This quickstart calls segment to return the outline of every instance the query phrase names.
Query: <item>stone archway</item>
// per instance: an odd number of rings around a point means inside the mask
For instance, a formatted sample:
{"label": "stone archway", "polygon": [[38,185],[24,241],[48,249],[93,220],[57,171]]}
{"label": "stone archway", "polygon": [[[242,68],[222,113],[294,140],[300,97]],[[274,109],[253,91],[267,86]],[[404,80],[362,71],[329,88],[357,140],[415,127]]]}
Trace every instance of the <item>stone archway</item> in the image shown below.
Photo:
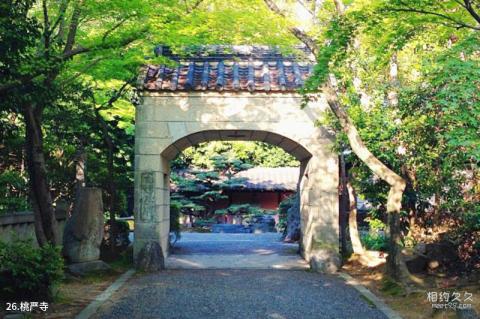
{"label": "stone archway", "polygon": [[[241,85],[235,90],[229,89],[226,82],[220,91],[218,85],[222,76],[229,78],[228,72],[233,72],[231,79],[235,85],[235,76],[240,77],[238,82],[242,83],[241,72],[235,70],[235,65],[241,69],[237,62],[233,62],[229,71],[228,63],[203,61],[200,68],[211,70],[211,64],[216,63],[216,85],[212,89],[195,90],[195,66],[200,64],[195,61],[180,61],[180,66],[170,74],[170,84],[167,90],[152,85],[152,81],[166,80],[164,67],[157,68],[156,75],[149,68],[142,79],[141,103],[136,111],[135,166],[135,230],[134,257],[137,262],[146,256],[145,248],[158,244],[164,256],[168,256],[169,214],[169,161],[185,148],[205,141],[224,140],[247,140],[264,141],[280,147],[297,158],[301,163],[301,173],[299,185],[301,205],[302,255],[308,261],[313,260],[316,266],[328,270],[338,264],[339,240],[338,217],[338,157],[332,150],[333,137],[326,129],[316,125],[316,121],[327,109],[327,104],[321,96],[304,108],[300,108],[302,96],[292,90],[265,91],[266,79],[264,72],[262,90],[252,89],[246,81],[243,91]],[[246,69],[248,78],[255,68],[268,72],[272,70],[248,62]],[[300,84],[296,79],[302,74],[294,66],[291,70],[296,86]],[[275,55],[276,71],[285,62]],[[279,70],[284,73],[284,80],[289,78],[283,65]],[[269,56],[260,58],[268,66]],[[183,87],[179,85],[183,76]],[[269,78],[269,89],[273,81]],[[193,86],[187,86],[189,80]],[[182,66],[187,70],[182,73]]]}

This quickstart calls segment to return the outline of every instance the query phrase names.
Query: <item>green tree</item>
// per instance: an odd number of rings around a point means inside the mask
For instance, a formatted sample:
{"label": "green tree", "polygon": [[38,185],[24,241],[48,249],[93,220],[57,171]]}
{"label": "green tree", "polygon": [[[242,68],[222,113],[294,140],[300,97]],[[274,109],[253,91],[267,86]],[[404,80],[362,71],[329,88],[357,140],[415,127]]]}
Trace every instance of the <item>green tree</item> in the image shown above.
{"label": "green tree", "polygon": [[[226,5],[223,1],[162,1],[140,0],[133,1],[113,0],[91,1],[51,1],[9,0],[1,4],[0,28],[3,40],[0,55],[0,96],[2,100],[2,110],[20,116],[25,124],[26,165],[30,187],[30,199],[35,215],[37,241],[42,245],[48,242],[59,243],[55,231],[56,223],[53,211],[52,187],[47,174],[49,170],[45,145],[45,132],[44,117],[47,112],[55,113],[57,106],[65,102],[64,92],[79,84],[94,88],[95,108],[108,104],[109,110],[97,110],[108,122],[115,121],[115,113],[121,117],[133,117],[133,107],[122,98],[110,105],[108,93],[114,89],[118,92],[128,79],[137,74],[139,67],[145,63],[144,57],[149,54],[154,43],[162,43],[178,48],[184,45],[209,42],[225,43],[241,39],[254,42],[265,35],[253,30],[263,29],[273,44],[292,40],[281,31],[281,24],[267,28],[276,18],[265,10],[257,11],[253,5],[259,1],[245,0]],[[108,165],[112,166],[112,149],[108,144],[108,134],[103,130],[105,151],[110,158]],[[115,198],[115,192],[110,185],[108,198]],[[251,15],[245,15],[241,10],[249,8]],[[97,116],[98,124],[103,127],[102,120]],[[259,19],[260,15],[264,18],[269,16],[273,19]]]}

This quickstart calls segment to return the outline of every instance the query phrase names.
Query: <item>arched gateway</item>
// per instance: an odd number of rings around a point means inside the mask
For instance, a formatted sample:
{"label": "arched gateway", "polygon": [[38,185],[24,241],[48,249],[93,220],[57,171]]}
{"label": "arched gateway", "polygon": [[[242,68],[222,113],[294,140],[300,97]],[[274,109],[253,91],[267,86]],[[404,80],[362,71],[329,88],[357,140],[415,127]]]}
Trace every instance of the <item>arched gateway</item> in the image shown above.
{"label": "arched gateway", "polygon": [[219,140],[247,140],[264,141],[280,147],[297,158],[301,163],[299,182],[301,204],[302,256],[321,270],[332,271],[338,264],[339,237],[338,220],[338,157],[332,150],[333,137],[324,128],[316,126],[315,122],[328,105],[322,97],[301,109],[301,94],[296,93],[310,73],[312,66],[297,56],[286,56],[273,49],[264,47],[231,47],[209,46],[182,56],[175,56],[167,49],[159,47],[155,53],[165,55],[179,63],[174,66],[147,66],[139,80],[141,102],[136,111],[135,168],[135,230],[134,257],[137,265],[143,265],[161,250],[164,256],[168,256],[169,216],[169,161],[186,148],[201,142]]}

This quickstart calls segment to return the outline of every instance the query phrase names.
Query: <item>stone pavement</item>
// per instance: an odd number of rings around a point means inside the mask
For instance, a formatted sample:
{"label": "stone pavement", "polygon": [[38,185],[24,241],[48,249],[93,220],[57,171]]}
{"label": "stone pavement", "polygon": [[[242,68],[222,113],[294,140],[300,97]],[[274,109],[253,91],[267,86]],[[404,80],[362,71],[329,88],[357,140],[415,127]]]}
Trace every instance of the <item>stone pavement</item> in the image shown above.
{"label": "stone pavement", "polygon": [[260,319],[264,318],[281,319],[318,319],[327,318],[350,319],[366,319],[387,318],[379,310],[369,305],[358,292],[336,276],[321,275],[303,270],[256,270],[252,269],[232,270],[166,270],[158,273],[138,275],[132,279],[99,309],[93,318],[102,319],[144,318],[181,319]]}
{"label": "stone pavement", "polygon": [[293,244],[283,243],[280,239],[281,235],[277,233],[251,234],[229,234],[207,233],[182,233],[181,239],[176,243],[172,254],[166,260],[166,267],[169,269],[271,269],[309,269],[308,264],[297,254],[298,248],[298,244]]}
{"label": "stone pavement", "polygon": [[354,289],[337,276],[323,275],[306,270],[308,265],[296,254],[298,245],[281,243],[279,234],[202,234],[186,233],[176,245],[172,255],[166,261],[168,269],[157,273],[147,274],[137,274],[101,306],[93,318],[101,319],[144,318],[181,319],[260,319],[264,318],[281,319],[320,319],[324,318],[353,319],[367,319],[386,318],[384,314],[368,302]]}

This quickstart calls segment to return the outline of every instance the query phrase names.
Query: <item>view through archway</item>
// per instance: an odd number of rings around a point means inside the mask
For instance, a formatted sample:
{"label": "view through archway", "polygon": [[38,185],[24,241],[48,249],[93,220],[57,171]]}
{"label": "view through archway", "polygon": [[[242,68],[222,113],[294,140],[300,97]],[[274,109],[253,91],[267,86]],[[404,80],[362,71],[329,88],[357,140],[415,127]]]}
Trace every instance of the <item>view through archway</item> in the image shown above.
{"label": "view through archway", "polygon": [[171,161],[170,208],[170,255],[166,262],[167,268],[257,268],[302,269],[307,268],[307,263],[299,256],[300,224],[300,208],[297,190],[301,179],[300,170],[301,162],[281,148],[265,142],[239,141],[216,141],[202,143],[186,148]]}

